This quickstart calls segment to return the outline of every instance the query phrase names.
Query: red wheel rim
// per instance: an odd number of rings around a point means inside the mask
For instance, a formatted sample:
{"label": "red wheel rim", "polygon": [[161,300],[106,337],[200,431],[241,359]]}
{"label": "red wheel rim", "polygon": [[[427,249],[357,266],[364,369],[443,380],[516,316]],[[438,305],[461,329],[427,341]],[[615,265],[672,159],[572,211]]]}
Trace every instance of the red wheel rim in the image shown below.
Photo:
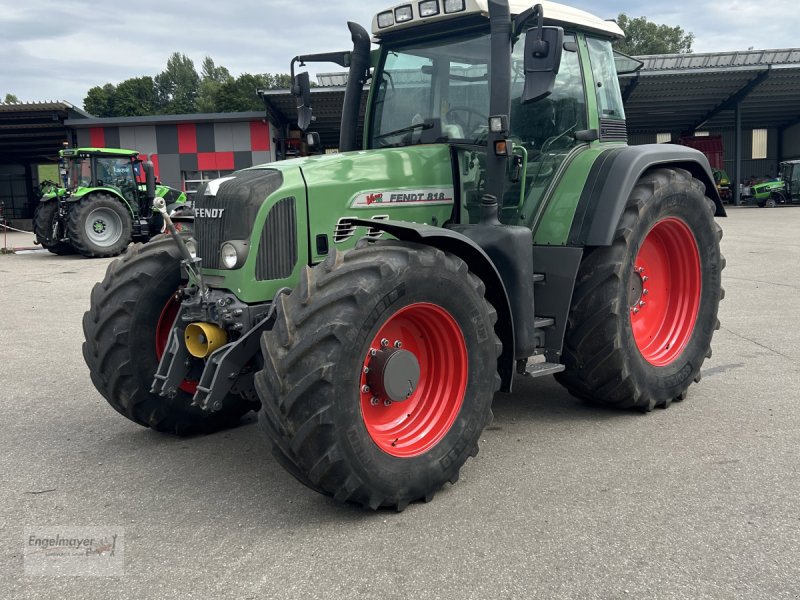
{"label": "red wheel rim", "polygon": [[675,218],[667,218],[660,221],[649,231],[642,244],[636,259],[629,292],[631,323],[635,341],[642,356],[654,366],[661,367],[669,365],[683,352],[693,333],[699,308],[702,286],[699,251],[695,238],[685,221]]}
{"label": "red wheel rim", "polygon": [[[155,347],[157,360],[161,361],[171,331],[179,310],[181,304],[175,295],[172,295],[163,308],[156,326]],[[186,379],[178,386],[181,390],[192,395],[196,392],[198,381]]]}
{"label": "red wheel rim", "polygon": [[[462,406],[468,379],[468,363],[466,345],[461,329],[450,313],[438,306],[428,303],[416,303],[398,310],[386,321],[372,341],[362,366],[360,401],[362,416],[369,435],[381,450],[393,456],[407,458],[421,455],[437,444],[449,431]],[[378,396],[368,387],[367,373],[374,360],[373,353],[388,348],[401,348],[413,354],[419,365],[419,381],[411,396],[406,400],[394,403]]]}

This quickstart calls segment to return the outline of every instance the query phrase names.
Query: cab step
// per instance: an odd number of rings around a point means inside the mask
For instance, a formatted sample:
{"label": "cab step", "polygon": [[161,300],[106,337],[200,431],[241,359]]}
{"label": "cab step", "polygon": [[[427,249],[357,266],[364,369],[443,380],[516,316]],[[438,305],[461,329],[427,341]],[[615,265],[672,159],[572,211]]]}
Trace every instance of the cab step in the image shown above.
{"label": "cab step", "polygon": [[535,377],[550,375],[564,371],[566,367],[562,364],[556,363],[539,361],[535,362],[520,360],[517,364],[517,373],[524,376]]}

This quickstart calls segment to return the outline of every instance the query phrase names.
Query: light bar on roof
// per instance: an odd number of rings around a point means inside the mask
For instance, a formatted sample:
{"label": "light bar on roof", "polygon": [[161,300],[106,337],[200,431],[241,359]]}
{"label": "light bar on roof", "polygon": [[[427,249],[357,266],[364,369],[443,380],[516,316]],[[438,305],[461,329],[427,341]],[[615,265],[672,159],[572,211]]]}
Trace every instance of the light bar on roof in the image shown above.
{"label": "light bar on roof", "polygon": [[418,7],[419,16],[423,18],[433,16],[439,14],[439,7],[438,0],[426,0],[428,1],[419,2]]}

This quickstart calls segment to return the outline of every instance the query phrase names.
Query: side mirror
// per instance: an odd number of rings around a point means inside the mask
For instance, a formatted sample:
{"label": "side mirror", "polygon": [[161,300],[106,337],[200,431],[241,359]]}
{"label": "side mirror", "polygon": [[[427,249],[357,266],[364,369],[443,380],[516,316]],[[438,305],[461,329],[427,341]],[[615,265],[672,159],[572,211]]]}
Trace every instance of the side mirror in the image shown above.
{"label": "side mirror", "polygon": [[320,144],[320,136],[318,132],[310,132],[306,134],[306,144],[309,149],[316,149]]}
{"label": "side mirror", "polygon": [[564,32],[562,27],[542,26],[528,30],[526,34],[524,63],[525,79],[522,103],[525,104],[543,99],[550,95],[553,91],[556,77],[559,71],[563,48]]}
{"label": "side mirror", "polygon": [[291,92],[297,99],[298,120],[297,121],[299,128],[304,132],[309,126],[313,119],[312,115],[310,83],[308,72],[304,72],[295,76],[294,83]]}
{"label": "side mirror", "polygon": [[142,163],[145,175],[146,191],[147,198],[150,202],[156,197],[156,188],[154,171],[154,167],[152,161],[146,161]]}

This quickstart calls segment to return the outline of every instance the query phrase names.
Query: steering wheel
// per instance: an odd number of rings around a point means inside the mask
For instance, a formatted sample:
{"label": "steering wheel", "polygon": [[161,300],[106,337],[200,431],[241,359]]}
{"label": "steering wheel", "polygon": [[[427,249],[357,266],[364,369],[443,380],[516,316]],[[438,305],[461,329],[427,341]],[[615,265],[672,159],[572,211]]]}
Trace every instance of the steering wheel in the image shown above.
{"label": "steering wheel", "polygon": [[[445,117],[448,123],[461,125],[464,128],[465,132],[473,132],[482,124],[486,124],[488,127],[488,116],[470,107],[464,106],[453,106],[446,112]],[[454,118],[452,114],[462,112],[467,114],[466,123],[459,118]],[[478,120],[476,127],[472,127],[473,116]]]}

